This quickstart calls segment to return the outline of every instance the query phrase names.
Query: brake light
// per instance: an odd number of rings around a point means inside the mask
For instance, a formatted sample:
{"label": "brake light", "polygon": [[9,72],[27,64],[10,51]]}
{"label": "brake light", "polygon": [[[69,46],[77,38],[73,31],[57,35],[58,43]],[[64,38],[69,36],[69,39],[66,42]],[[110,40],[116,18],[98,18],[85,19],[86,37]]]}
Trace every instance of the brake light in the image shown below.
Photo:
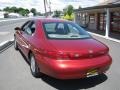
{"label": "brake light", "polygon": [[66,60],[79,59],[84,57],[85,56],[79,53],[69,52],[64,52],[58,51],[60,52],[52,51],[47,51],[45,54],[45,56],[50,57],[48,58],[53,58],[57,60]]}
{"label": "brake light", "polygon": [[70,58],[69,57],[67,53],[60,52],[52,51],[46,51],[44,54],[46,57],[53,58],[57,60],[61,60],[66,59],[66,60]]}

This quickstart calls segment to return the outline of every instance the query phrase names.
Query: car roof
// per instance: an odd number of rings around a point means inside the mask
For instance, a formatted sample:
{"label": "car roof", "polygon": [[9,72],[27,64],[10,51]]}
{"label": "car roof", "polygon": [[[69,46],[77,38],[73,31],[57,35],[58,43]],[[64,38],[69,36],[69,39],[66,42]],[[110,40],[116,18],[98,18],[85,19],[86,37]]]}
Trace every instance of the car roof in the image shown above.
{"label": "car roof", "polygon": [[46,22],[70,22],[70,21],[62,19],[56,18],[36,18],[33,20],[37,21]]}

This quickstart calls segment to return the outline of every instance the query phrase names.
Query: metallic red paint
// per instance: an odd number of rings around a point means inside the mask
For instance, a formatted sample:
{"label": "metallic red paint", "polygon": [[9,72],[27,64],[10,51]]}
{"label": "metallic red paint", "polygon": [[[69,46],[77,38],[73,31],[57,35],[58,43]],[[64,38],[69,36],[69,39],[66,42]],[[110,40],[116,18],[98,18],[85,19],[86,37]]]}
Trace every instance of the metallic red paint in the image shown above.
{"label": "metallic red paint", "polygon": [[82,78],[86,77],[88,71],[96,69],[99,74],[106,72],[109,68],[112,62],[112,60],[108,53],[109,50],[108,47],[96,40],[92,38],[88,39],[69,40],[51,40],[46,37],[42,24],[42,22],[53,22],[51,21],[58,22],[67,22],[63,20],[45,19],[36,19],[38,20],[33,20],[35,21],[36,29],[35,34],[31,36],[26,34],[22,31],[16,31],[15,35],[18,45],[19,48],[28,59],[30,50],[34,55],[37,63],[40,69],[40,72],[44,73],[50,76],[61,79],[67,79]]}

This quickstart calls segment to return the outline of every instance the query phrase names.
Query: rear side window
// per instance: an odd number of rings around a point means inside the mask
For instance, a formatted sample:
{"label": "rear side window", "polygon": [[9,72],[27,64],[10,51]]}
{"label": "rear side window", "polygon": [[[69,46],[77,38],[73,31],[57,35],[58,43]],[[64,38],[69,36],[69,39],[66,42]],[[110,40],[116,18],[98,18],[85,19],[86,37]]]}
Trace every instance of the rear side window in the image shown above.
{"label": "rear side window", "polygon": [[46,22],[45,27],[45,29],[47,33],[51,33],[56,31],[55,30],[56,23],[49,23],[47,24]]}

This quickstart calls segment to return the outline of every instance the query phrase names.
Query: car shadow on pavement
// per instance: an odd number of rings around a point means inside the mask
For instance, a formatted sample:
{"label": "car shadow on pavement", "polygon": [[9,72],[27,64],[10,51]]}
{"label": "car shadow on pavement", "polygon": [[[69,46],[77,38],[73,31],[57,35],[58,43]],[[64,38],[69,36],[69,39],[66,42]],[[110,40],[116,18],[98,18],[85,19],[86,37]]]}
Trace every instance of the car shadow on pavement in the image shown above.
{"label": "car shadow on pavement", "polygon": [[97,76],[81,79],[67,80],[61,80],[55,79],[45,75],[45,76],[42,77],[42,80],[53,87],[59,90],[72,90],[85,89],[93,87],[102,83],[106,81],[107,80],[107,76],[104,74],[102,74]]}
{"label": "car shadow on pavement", "polygon": [[20,53],[24,59],[27,64],[30,65],[30,63],[22,52],[23,51],[19,50]]}

